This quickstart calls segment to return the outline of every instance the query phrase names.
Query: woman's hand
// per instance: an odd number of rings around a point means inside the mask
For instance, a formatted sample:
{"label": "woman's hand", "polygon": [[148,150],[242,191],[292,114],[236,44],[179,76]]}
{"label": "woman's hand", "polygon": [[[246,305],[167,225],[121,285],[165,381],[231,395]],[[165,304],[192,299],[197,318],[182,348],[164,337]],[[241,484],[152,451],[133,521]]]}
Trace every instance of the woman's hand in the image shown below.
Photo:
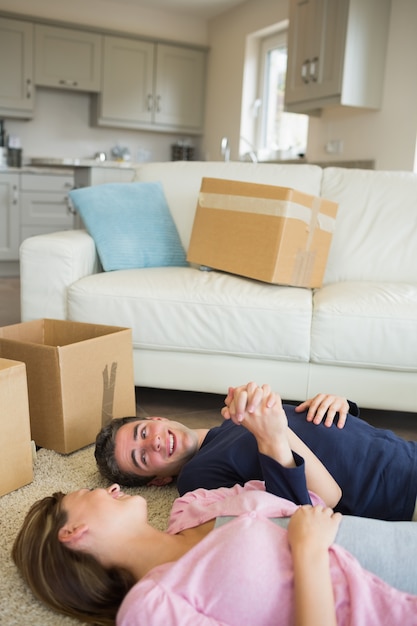
{"label": "woman's hand", "polygon": [[291,518],[288,528],[288,540],[292,550],[327,550],[333,543],[337,533],[342,517],[341,513],[334,513],[331,508],[320,506],[303,505],[299,507]]}

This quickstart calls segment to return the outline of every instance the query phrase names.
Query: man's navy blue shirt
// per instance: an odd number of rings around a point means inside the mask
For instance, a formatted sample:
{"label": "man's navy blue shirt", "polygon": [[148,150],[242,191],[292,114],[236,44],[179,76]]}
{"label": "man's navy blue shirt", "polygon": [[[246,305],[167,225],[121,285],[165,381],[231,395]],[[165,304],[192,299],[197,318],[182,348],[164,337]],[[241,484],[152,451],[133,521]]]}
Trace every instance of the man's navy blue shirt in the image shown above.
{"label": "man's navy blue shirt", "polygon": [[[322,424],[316,425],[306,421],[306,413],[296,413],[293,405],[284,405],[289,426],[320,460],[342,489],[343,494],[335,510],[345,514],[389,520],[410,520],[413,514],[417,496],[417,442],[405,441],[390,431],[376,428],[349,412],[344,429],[340,429],[334,424],[329,428]],[[299,504],[311,503],[306,484],[304,460],[294,453],[296,468],[285,468],[269,457],[258,452],[256,438],[242,426],[237,426],[228,419],[222,425],[209,430],[199,451],[182,469],[176,481],[180,495],[200,487],[208,489],[228,487],[255,479],[264,480],[268,491]],[[351,413],[358,409],[351,402]]]}

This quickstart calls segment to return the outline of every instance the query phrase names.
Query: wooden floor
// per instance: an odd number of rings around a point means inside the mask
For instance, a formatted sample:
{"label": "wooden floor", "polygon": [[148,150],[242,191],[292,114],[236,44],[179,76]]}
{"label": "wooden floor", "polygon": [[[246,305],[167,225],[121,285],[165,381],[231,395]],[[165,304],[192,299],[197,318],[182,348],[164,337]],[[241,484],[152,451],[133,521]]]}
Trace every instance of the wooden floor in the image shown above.
{"label": "wooden floor", "polygon": [[19,278],[0,278],[0,326],[3,326],[20,322],[20,283]]}
{"label": "wooden floor", "polygon": [[[193,428],[208,427],[219,424],[222,420],[220,410],[223,405],[224,395],[145,388],[136,388],[138,415],[149,416],[165,416],[182,422]],[[409,413],[362,409],[361,414],[362,418],[379,427],[392,430],[404,438],[417,441],[417,413]],[[0,326],[16,323],[20,323],[20,286],[18,278],[0,278]],[[332,390],[322,390],[327,393]]]}

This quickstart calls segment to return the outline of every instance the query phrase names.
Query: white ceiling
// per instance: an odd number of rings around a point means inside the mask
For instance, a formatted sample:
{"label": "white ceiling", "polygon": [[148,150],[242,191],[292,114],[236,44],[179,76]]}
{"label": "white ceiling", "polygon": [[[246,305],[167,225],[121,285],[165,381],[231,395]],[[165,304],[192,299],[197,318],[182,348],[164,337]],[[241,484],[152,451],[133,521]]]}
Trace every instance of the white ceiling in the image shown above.
{"label": "white ceiling", "polygon": [[189,16],[204,19],[209,19],[215,17],[228,10],[246,1],[247,0],[119,0],[119,2],[123,2],[134,6],[152,9],[163,10],[176,13],[183,13]]}

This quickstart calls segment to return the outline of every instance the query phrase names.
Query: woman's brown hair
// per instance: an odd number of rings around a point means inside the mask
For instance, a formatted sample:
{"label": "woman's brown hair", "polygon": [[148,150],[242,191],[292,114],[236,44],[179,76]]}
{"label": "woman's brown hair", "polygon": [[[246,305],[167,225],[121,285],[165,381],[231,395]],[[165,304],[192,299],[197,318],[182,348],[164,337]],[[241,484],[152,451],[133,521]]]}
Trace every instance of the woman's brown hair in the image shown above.
{"label": "woman's brown hair", "polygon": [[28,512],[12,547],[12,557],[24,580],[36,597],[49,607],[59,612],[92,624],[107,626],[115,623],[116,613],[124,597],[135,581],[129,573],[115,568],[106,570],[92,555],[70,549],[58,540],[58,531],[66,522],[67,516],[62,507],[63,493],[58,492],[34,503]]}

